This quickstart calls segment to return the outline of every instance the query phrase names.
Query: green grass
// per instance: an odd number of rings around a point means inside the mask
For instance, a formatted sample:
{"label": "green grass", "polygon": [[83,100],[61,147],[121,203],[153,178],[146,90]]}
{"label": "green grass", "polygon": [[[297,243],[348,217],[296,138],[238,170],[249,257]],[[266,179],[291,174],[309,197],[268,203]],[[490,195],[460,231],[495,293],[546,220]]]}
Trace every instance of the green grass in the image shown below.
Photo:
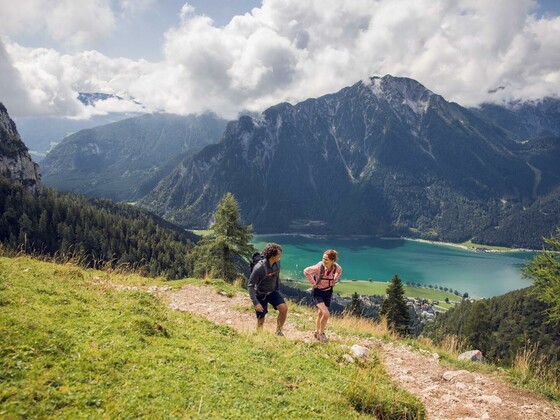
{"label": "green grass", "polygon": [[470,240],[462,243],[460,244],[471,248],[483,248],[492,250],[503,251],[511,251],[514,249],[507,247],[495,246],[479,244],[471,242]]}
{"label": "green grass", "polygon": [[[385,295],[387,287],[390,283],[386,282],[354,281],[342,281],[336,284],[334,291],[345,297],[349,297],[354,293],[369,295]],[[436,300],[440,301],[439,306],[446,309],[453,307],[453,304],[448,304],[444,301],[447,297],[451,301],[460,301],[461,297],[448,292],[435,289],[414,287],[403,285],[405,296],[410,297],[424,299],[431,301]],[[304,290],[308,289],[311,285],[307,282],[288,282],[286,285]]]}
{"label": "green grass", "polygon": [[[171,310],[158,298],[144,291],[150,285],[172,285],[177,288],[186,281],[167,283],[160,279],[148,279],[135,275],[123,275],[37,261],[26,257],[10,258],[0,257],[0,418],[131,418],[140,417],[161,418],[320,418],[425,418],[425,411],[419,400],[391,382],[376,357],[363,364],[343,363],[344,348],[334,343],[328,344],[293,342],[266,333],[243,335],[230,328],[216,325],[202,318]],[[117,289],[112,284],[130,286]]]}

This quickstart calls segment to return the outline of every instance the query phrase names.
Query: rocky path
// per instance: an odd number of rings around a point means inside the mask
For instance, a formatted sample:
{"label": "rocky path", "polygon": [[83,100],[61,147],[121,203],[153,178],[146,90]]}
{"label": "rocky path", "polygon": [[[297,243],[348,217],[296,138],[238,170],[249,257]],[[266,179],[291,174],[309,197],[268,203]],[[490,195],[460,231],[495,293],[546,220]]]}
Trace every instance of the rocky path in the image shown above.
{"label": "rocky path", "polygon": [[[409,346],[373,340],[357,339],[348,344],[357,344],[370,348],[374,348],[380,353],[386,370],[395,382],[420,398],[425,405],[429,419],[560,419],[560,407],[555,407],[541,397],[526,391],[516,389],[496,377],[479,373],[474,373],[450,367],[439,361],[438,356],[427,351],[415,351]],[[243,333],[254,332],[256,321],[253,312],[243,309],[250,306],[250,300],[246,294],[239,293],[235,296],[231,297],[217,293],[214,289],[189,285],[178,291],[168,291],[163,293],[171,308],[204,316],[215,323],[228,325]],[[300,331],[290,319],[297,315],[289,314],[284,333],[288,339],[307,341],[313,340],[311,331]],[[275,331],[275,310],[265,322],[265,329]],[[343,339],[331,334],[330,340],[336,342]]]}

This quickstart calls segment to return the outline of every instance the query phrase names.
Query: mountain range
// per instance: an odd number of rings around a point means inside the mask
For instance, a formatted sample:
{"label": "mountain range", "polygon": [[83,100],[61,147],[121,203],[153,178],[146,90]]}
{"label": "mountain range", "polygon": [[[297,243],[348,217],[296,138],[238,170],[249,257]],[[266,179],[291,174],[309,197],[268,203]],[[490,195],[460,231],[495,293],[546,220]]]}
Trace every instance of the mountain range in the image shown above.
{"label": "mountain range", "polygon": [[123,201],[138,200],[138,204],[173,222],[189,228],[207,228],[220,197],[231,191],[240,203],[243,220],[260,233],[292,232],[322,234],[398,235],[456,242],[470,240],[482,244],[540,248],[543,236],[549,236],[560,223],[560,101],[556,98],[504,105],[484,104],[477,108],[462,107],[429,90],[415,80],[387,75],[359,82],[338,92],[294,104],[281,103],[253,116],[243,116],[227,124],[214,116],[186,124],[180,117],[160,114],[142,116],[76,133],[57,146],[42,163],[43,178],[48,185],[91,195],[99,195]]}
{"label": "mountain range", "polygon": [[[26,146],[30,149],[30,154],[36,162],[40,162],[47,154],[51,150],[65,137],[84,129],[91,128],[112,123],[125,119],[144,114],[144,112],[110,112],[106,114],[95,114],[86,119],[78,119],[50,116],[33,116],[14,118],[21,136],[25,141]],[[79,92],[77,99],[87,107],[94,107],[99,103],[111,99],[115,99],[121,101],[127,101],[136,105],[140,111],[144,107],[132,98],[123,97],[111,94],[99,93]]]}
{"label": "mountain range", "polygon": [[257,232],[303,232],[329,234],[401,235],[456,242],[470,239],[489,244],[540,247],[542,236],[548,236],[560,222],[559,194],[560,168],[555,164],[560,156],[557,99],[507,110],[488,105],[475,109],[467,109],[430,91],[415,80],[389,76],[361,82],[335,93],[293,105],[282,103],[268,109],[256,118],[244,117],[229,123],[221,141],[182,161],[140,204],[182,226],[207,228],[218,200],[226,192],[232,192],[240,203],[244,220],[252,224]]}
{"label": "mountain range", "polygon": [[482,104],[479,108],[474,110],[479,112],[490,119],[496,124],[512,132],[521,138],[549,136],[557,136],[560,132],[560,101],[556,98],[547,97],[539,101],[517,102],[511,103],[506,106],[493,104]]}
{"label": "mountain range", "polygon": [[40,164],[45,184],[60,190],[78,192],[85,195],[105,197],[118,201],[132,201],[146,194],[176,165],[177,160],[195,152],[212,143],[218,143],[227,122],[211,114],[181,116],[169,114],[148,114],[81,131],[67,137],[54,148]]}

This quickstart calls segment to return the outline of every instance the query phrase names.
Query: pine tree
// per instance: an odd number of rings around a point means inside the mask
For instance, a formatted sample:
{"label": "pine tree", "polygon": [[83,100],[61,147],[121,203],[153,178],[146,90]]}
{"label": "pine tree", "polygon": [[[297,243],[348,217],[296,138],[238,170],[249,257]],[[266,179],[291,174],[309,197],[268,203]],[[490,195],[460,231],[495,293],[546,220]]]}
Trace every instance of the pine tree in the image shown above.
{"label": "pine tree", "polygon": [[117,265],[129,263],[144,270],[148,275],[165,275],[172,279],[192,275],[193,265],[192,253],[194,237],[178,227],[172,225],[142,210],[126,205],[116,204],[104,199],[88,199],[69,193],[60,193],[47,188],[38,195],[24,191],[22,187],[0,177],[0,241],[9,251],[21,251],[26,244],[26,250],[50,256],[76,253],[83,257],[82,262],[91,267],[98,263],[110,261]]}
{"label": "pine tree", "polygon": [[362,303],[357,292],[354,292],[352,296],[351,301],[348,307],[348,310],[349,314],[354,316],[358,316],[362,315],[363,310]]}
{"label": "pine tree", "polygon": [[487,302],[483,300],[479,300],[474,303],[470,312],[465,322],[463,331],[465,339],[472,347],[481,350],[485,355],[489,348],[490,338],[492,333],[490,312]]}
{"label": "pine tree", "polygon": [[386,297],[382,304],[380,314],[386,317],[388,324],[392,330],[401,334],[406,334],[410,318],[408,309],[404,295],[404,290],[399,276],[395,274],[390,285],[388,287],[386,291]]}
{"label": "pine tree", "polygon": [[196,273],[224,279],[228,282],[232,282],[244,272],[245,262],[256,251],[250,242],[253,236],[251,225],[244,226],[241,222],[238,202],[232,194],[228,192],[221,199],[214,214],[214,222],[211,228],[215,237],[201,241],[197,247],[197,261],[196,268]]}
{"label": "pine tree", "polygon": [[550,305],[549,314],[550,320],[560,323],[560,228],[558,228],[556,234],[550,237],[544,239],[545,244],[549,246],[553,252],[545,250],[537,256],[524,267],[524,272],[525,276],[533,280],[535,287],[535,294],[540,300]]}

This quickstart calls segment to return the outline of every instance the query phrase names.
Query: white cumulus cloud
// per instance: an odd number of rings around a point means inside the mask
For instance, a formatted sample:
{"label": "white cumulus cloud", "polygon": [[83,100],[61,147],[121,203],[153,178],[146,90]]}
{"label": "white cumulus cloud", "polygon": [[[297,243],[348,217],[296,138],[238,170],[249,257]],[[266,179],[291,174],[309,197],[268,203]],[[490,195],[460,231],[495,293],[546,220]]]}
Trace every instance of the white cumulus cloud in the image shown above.
{"label": "white cumulus cloud", "polygon": [[54,40],[72,47],[78,47],[100,38],[108,36],[115,27],[116,21],[110,0],[19,0],[15,2],[11,0],[0,0],[0,21],[2,25],[1,33],[10,36],[41,33]]}
{"label": "white cumulus cloud", "polygon": [[[0,77],[18,77],[29,98],[29,112],[41,108],[55,115],[79,115],[84,112],[76,101],[76,92],[125,93],[141,102],[147,109],[179,113],[193,113],[211,110],[230,118],[243,110],[259,111],[282,101],[294,102],[336,91],[370,76],[389,74],[414,78],[436,93],[466,106],[473,106],[485,101],[503,101],[515,99],[533,99],[560,93],[560,57],[557,46],[560,35],[560,17],[537,18],[534,13],[538,4],[533,0],[374,0],[264,0],[261,6],[241,16],[236,16],[225,26],[216,25],[211,18],[197,14],[196,8],[186,3],[177,13],[177,24],[165,33],[163,48],[165,58],[159,62],[110,58],[92,50],[63,54],[51,49],[24,48],[9,38],[22,29],[26,20],[19,14],[2,33],[12,73]],[[114,2],[98,0],[85,2],[24,0],[22,15],[44,29],[51,36],[72,45],[88,44],[92,39],[111,31],[119,14],[109,9],[117,7]],[[42,18],[31,5],[52,8]],[[122,11],[133,6],[133,2],[122,0],[119,7]],[[157,2],[145,0],[141,8],[157,7]],[[16,16],[11,5],[0,17]],[[62,27],[54,25],[64,21],[69,24]],[[0,0],[2,8],[11,1]]]}

